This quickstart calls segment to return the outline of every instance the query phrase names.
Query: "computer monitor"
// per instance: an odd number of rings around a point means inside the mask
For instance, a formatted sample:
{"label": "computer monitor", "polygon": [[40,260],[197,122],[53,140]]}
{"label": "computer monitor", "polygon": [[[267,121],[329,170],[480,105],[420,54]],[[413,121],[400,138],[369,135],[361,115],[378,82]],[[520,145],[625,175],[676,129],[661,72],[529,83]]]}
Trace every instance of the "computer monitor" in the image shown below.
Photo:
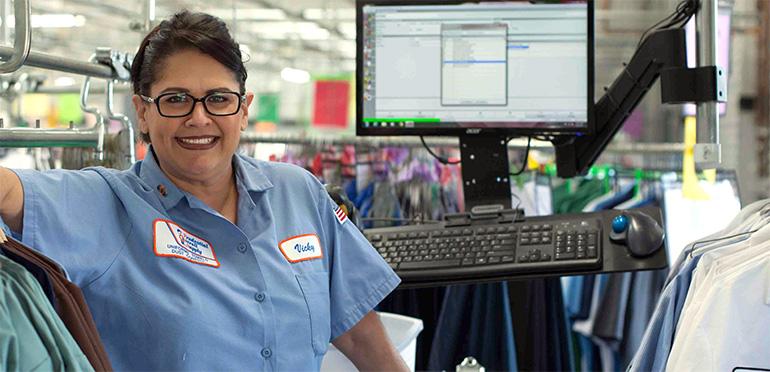
{"label": "computer monitor", "polygon": [[572,135],[592,132],[593,82],[593,1],[457,1],[447,0],[409,1],[357,0],[357,135],[441,135],[488,134],[510,136],[535,135]]}

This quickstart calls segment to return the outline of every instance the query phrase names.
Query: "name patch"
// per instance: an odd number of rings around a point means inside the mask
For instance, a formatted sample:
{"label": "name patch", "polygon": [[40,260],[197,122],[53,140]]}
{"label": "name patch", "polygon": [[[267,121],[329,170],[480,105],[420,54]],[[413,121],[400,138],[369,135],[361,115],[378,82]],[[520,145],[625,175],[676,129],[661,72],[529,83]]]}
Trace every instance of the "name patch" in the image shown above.
{"label": "name patch", "polygon": [[303,235],[295,236],[282,241],[279,244],[279,248],[287,260],[292,263],[321,258],[323,257],[322,249],[318,236],[314,234],[305,234]]}
{"label": "name patch", "polygon": [[212,245],[207,241],[192,234],[171,221],[159,219],[154,221],[153,225],[154,237],[154,251],[156,255],[164,257],[177,257],[194,263],[218,268],[220,264],[216,257]]}

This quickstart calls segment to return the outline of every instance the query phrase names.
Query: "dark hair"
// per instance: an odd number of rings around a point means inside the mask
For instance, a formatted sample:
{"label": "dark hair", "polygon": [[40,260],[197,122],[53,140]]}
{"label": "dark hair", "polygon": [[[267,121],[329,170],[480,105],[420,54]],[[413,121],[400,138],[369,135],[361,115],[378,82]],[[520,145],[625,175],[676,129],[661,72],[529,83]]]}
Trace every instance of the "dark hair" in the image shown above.
{"label": "dark hair", "polygon": [[[157,78],[157,73],[162,69],[165,59],[177,52],[182,50],[195,48],[215,59],[233,72],[239,84],[240,93],[244,94],[247,75],[238,43],[232,38],[226,24],[220,19],[211,15],[203,13],[194,13],[184,10],[175,14],[169,19],[163,21],[146,35],[140,46],[133,60],[131,68],[131,77],[134,94],[140,94],[149,95],[150,86]],[[148,134],[141,133],[141,137],[145,142],[150,143]]]}

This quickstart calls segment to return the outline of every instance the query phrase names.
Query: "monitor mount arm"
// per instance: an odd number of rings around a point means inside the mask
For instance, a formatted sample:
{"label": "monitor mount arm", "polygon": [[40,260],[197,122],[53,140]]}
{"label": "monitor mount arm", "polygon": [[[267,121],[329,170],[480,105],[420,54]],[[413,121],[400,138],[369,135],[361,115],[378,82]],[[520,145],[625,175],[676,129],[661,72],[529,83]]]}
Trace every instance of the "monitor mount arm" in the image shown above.
{"label": "monitor mount arm", "polygon": [[655,31],[646,37],[624,69],[593,108],[594,132],[583,136],[566,138],[558,137],[552,141],[555,148],[557,171],[559,177],[567,178],[586,173],[622,126],[624,122],[659,77],[661,77],[662,103],[709,102],[724,102],[726,97],[726,75],[718,66],[706,66],[694,68],[687,68],[686,55],[685,31],[680,28]]}

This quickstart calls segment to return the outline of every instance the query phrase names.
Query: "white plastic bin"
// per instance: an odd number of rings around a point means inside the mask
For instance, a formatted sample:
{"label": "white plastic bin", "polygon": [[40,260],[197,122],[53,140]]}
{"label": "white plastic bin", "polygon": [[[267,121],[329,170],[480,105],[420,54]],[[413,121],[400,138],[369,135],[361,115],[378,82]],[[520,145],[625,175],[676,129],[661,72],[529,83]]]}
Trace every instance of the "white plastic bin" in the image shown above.
{"label": "white plastic bin", "polygon": [[[411,371],[415,371],[416,345],[416,338],[423,329],[423,323],[421,319],[390,313],[378,312],[380,318],[391,341],[409,367]],[[335,347],[330,344],[327,352],[322,362],[321,372],[354,371],[357,370],[350,360],[346,357]]]}

